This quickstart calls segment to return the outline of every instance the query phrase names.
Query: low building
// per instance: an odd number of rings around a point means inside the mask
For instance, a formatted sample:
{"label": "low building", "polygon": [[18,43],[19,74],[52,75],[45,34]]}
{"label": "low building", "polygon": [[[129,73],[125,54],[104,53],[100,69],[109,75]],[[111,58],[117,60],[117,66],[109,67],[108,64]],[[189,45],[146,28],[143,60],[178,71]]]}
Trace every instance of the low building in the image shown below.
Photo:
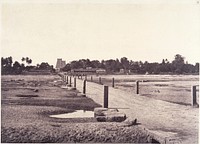
{"label": "low building", "polygon": [[120,69],[120,72],[118,73],[123,74],[125,73],[125,70],[124,69]]}
{"label": "low building", "polygon": [[98,74],[106,74],[106,70],[104,69],[97,69],[96,72]]}
{"label": "low building", "polygon": [[119,74],[130,74],[131,72],[131,70],[120,69]]}
{"label": "low building", "polygon": [[73,69],[71,70],[71,74],[76,75],[87,75],[96,74],[96,70],[94,69],[84,69],[80,68],[82,69]]}
{"label": "low building", "polygon": [[23,71],[22,74],[25,75],[51,75],[52,73],[52,71],[50,70],[31,70],[27,71]]}
{"label": "low building", "polygon": [[71,70],[71,74],[76,75],[87,75],[102,74],[106,74],[106,70],[104,69],[89,68],[84,69],[82,68],[78,69],[73,69]]}

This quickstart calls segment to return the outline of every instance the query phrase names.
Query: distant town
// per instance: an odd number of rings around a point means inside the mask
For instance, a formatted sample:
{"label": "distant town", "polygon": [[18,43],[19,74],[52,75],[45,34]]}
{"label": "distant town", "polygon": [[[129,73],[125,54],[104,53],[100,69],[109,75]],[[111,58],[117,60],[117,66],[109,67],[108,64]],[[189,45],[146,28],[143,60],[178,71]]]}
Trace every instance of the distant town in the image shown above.
{"label": "distant town", "polygon": [[161,64],[156,62],[150,63],[147,61],[144,62],[140,61],[136,61],[128,60],[128,58],[124,57],[118,59],[100,60],[102,61],[86,59],[75,60],[68,63],[67,64],[65,60],[62,60],[62,58],[58,58],[56,62],[56,66],[54,69],[53,65],[49,65],[48,62],[42,62],[41,64],[37,64],[36,66],[31,65],[32,61],[33,60],[27,57],[22,57],[21,62],[15,61],[14,63],[11,56],[6,58],[1,57],[1,73],[2,75],[19,74],[25,74],[23,75],[30,74],[42,74],[46,75],[51,74],[55,74],[59,72],[66,72],[69,74],[77,75],[84,74],[82,75],[93,74],[148,74],[199,74],[199,62],[194,65],[187,62],[184,57],[179,54],[176,54],[173,61],[171,62],[170,62],[166,59],[161,60]]}

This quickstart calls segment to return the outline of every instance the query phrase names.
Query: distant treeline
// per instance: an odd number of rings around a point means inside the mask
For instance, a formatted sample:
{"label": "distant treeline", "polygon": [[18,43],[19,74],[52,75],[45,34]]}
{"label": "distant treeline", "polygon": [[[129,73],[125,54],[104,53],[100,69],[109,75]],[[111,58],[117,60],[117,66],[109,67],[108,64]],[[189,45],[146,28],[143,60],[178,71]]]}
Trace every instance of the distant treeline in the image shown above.
{"label": "distant treeline", "polygon": [[41,64],[37,64],[37,66],[31,66],[32,60],[30,58],[26,57],[27,58],[22,57],[21,61],[23,62],[21,63],[20,63],[17,61],[16,60],[13,64],[13,60],[11,56],[10,57],[4,58],[2,56],[1,61],[1,74],[3,75],[18,74],[22,74],[23,72],[27,72],[31,70],[48,70],[52,72],[55,72],[55,68],[54,70],[53,65],[50,66],[48,63],[42,62]]}
{"label": "distant treeline", "polygon": [[76,60],[66,64],[66,66],[61,70],[64,71],[70,71],[71,69],[88,68],[86,67],[96,68],[100,68],[105,69],[108,74],[115,74],[120,72],[120,69],[123,69],[125,73],[142,74],[147,74],[145,73],[152,74],[199,74],[199,63],[194,64],[196,65],[188,64],[188,63],[184,61],[184,57],[179,54],[177,54],[172,62],[170,62],[166,59],[164,59],[159,63],[153,62],[155,63],[150,63],[146,61],[145,62],[139,61],[135,61],[129,60],[125,57],[123,57],[119,60],[120,59],[112,60],[114,59],[106,60],[102,60],[101,62],[97,60],[93,60],[91,61],[88,59],[84,59]]}
{"label": "distant treeline", "polygon": [[[124,73],[137,74],[147,74],[145,73],[152,74],[199,74],[199,63],[194,64],[196,65],[189,64],[185,62],[184,57],[179,54],[177,54],[172,62],[170,62],[166,59],[164,59],[159,63],[153,62],[155,63],[150,63],[146,61],[145,62],[139,61],[135,61],[129,60],[125,57],[123,57],[119,60],[120,59],[113,60],[113,59],[98,61],[99,60],[94,60],[90,61],[89,59],[85,59],[75,60],[69,63],[67,63],[65,67],[60,70],[66,72],[73,70],[71,69],[78,69],[82,68],[85,69],[90,67],[91,68],[105,69],[108,74],[115,74],[120,73],[120,70],[123,70]],[[13,64],[13,60],[12,57],[3,58],[2,56],[1,61],[1,73],[2,75],[7,74],[21,74],[25,71],[36,70],[47,70],[53,72],[55,72],[53,65],[49,65],[47,62],[43,62],[40,64],[35,65],[37,66],[31,66],[32,61],[30,58],[26,57],[26,58],[22,57],[21,61],[23,62],[21,63],[17,61],[16,60]]]}

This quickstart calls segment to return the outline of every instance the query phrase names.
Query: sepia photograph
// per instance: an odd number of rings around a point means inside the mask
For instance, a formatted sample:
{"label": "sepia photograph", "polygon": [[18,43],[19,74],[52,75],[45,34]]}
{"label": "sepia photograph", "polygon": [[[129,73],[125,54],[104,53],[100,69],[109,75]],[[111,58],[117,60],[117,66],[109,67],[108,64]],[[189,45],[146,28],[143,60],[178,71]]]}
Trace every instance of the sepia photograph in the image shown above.
{"label": "sepia photograph", "polygon": [[0,26],[1,40],[0,44],[1,66],[1,143],[137,143],[144,144],[148,143],[169,144],[199,144],[199,73],[200,51],[200,0],[195,0],[0,0]]}

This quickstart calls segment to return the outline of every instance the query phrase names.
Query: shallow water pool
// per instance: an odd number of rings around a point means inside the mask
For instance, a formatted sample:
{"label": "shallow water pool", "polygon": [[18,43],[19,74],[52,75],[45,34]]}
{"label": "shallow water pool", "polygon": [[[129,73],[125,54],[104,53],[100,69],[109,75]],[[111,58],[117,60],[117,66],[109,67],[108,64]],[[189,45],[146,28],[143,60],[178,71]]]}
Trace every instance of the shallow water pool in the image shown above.
{"label": "shallow water pool", "polygon": [[71,113],[59,114],[55,115],[51,115],[50,117],[57,118],[87,118],[94,117],[94,112],[92,111],[78,110],[76,111]]}

